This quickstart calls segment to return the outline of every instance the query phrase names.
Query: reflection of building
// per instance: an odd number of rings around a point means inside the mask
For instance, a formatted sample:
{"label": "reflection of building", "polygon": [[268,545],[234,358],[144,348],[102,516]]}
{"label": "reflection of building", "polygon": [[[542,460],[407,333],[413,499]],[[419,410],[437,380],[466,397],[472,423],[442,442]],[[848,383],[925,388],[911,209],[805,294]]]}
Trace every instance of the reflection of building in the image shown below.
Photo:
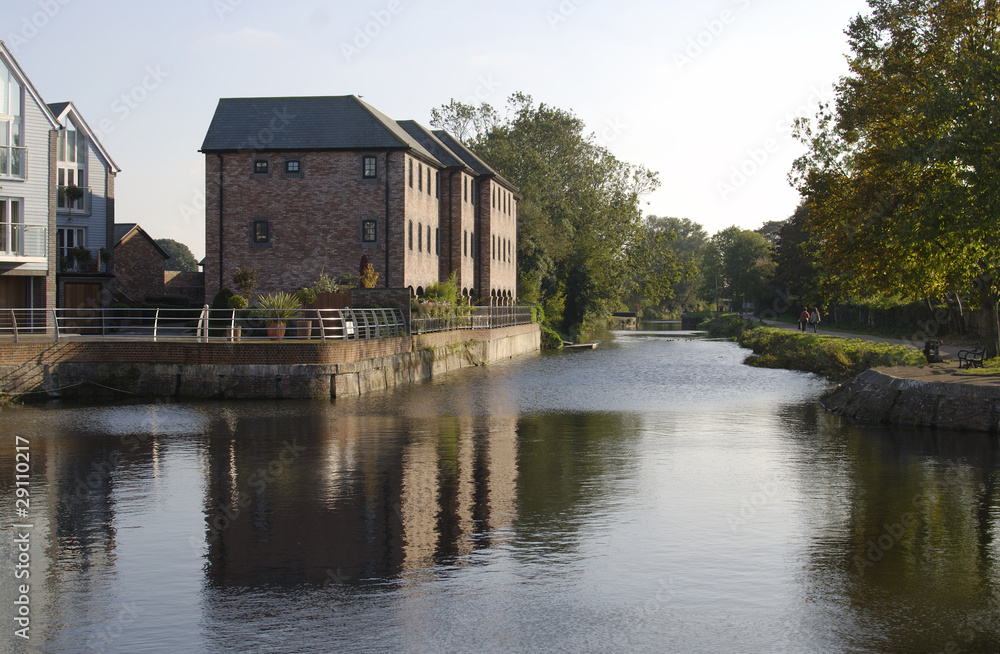
{"label": "reflection of building", "polygon": [[491,544],[494,531],[504,531],[513,519],[517,479],[515,421],[488,417],[421,420],[313,414],[290,426],[287,418],[259,418],[240,422],[233,437],[212,438],[208,448],[209,496],[206,508],[209,580],[220,585],[327,583],[411,573],[444,561],[458,562],[475,549]]}

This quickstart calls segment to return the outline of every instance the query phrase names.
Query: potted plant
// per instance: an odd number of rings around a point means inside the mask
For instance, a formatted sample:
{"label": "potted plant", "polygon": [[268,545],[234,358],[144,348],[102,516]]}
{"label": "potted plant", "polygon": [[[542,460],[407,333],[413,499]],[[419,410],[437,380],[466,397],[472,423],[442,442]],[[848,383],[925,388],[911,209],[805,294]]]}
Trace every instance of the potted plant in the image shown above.
{"label": "potted plant", "polygon": [[68,268],[79,271],[84,271],[91,259],[91,253],[84,245],[79,245],[67,250],[67,254],[66,259]]}
{"label": "potted plant", "polygon": [[241,318],[241,312],[247,308],[248,304],[246,298],[240,295],[233,295],[228,302],[228,307],[234,311],[233,320],[227,328],[227,339],[237,341],[241,340],[242,326],[240,322]]}
{"label": "potted plant", "polygon": [[370,289],[371,288],[375,288],[379,275],[374,269],[373,265],[369,263],[363,271],[360,277],[360,281],[362,288]]}
{"label": "potted plant", "polygon": [[[295,296],[303,307],[308,307],[314,304],[317,298],[317,293],[311,288],[305,287],[296,292]],[[313,320],[304,318],[295,322],[295,335],[301,338],[310,338],[312,335]]]}
{"label": "potted plant", "polygon": [[264,321],[267,326],[268,337],[272,340],[283,340],[287,323],[301,315],[299,311],[301,304],[295,295],[282,292],[259,297],[257,304],[257,315]]}

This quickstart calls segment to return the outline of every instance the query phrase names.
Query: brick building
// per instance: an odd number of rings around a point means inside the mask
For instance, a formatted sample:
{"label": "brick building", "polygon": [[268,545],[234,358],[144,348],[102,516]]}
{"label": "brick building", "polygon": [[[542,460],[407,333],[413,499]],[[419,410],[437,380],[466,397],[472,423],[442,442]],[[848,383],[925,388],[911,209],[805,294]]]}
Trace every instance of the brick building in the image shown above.
{"label": "brick building", "polygon": [[164,294],[165,263],[169,256],[139,225],[132,223],[120,223],[114,225],[115,240],[114,253],[116,264],[116,293],[130,304],[140,304],[146,297]]}
{"label": "brick building", "polygon": [[514,187],[445,131],[430,131],[412,121],[396,122],[353,95],[330,97],[221,99],[201,149],[206,156],[206,227],[205,292],[209,301],[221,287],[230,286],[233,272],[244,265],[258,270],[258,292],[292,291],[312,284],[323,270],[332,275],[357,272],[363,256],[374,266],[382,288],[407,288],[416,295],[454,273],[463,295],[495,304],[512,303],[516,297],[517,196]]}

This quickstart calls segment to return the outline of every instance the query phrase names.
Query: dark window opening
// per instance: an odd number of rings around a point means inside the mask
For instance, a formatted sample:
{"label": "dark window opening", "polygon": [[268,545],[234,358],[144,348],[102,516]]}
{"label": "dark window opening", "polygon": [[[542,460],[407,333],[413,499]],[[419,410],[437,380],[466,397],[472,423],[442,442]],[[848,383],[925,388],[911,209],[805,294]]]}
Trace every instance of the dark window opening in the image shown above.
{"label": "dark window opening", "polygon": [[366,156],[363,160],[363,178],[369,179],[373,179],[377,178],[377,159],[373,156]]}
{"label": "dark window opening", "polygon": [[376,242],[377,238],[377,224],[375,220],[364,220],[362,224],[362,242]]}

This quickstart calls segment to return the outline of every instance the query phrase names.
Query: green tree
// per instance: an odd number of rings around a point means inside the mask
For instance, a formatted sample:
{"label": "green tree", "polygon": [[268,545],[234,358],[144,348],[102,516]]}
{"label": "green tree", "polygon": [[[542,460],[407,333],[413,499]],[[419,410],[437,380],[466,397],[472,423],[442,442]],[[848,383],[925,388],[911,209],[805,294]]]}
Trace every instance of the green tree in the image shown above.
{"label": "green tree", "polygon": [[717,278],[719,296],[732,300],[737,307],[746,301],[758,301],[766,295],[775,270],[770,244],[760,233],[732,226],[714,234],[704,252],[706,275],[703,292],[706,297],[715,297]]}
{"label": "green tree", "polygon": [[699,294],[704,278],[704,259],[705,247],[709,239],[707,233],[701,225],[687,218],[649,216],[646,220],[647,230],[675,235],[669,244],[677,263],[678,269],[678,278],[671,286],[671,291],[660,303],[661,309],[669,313],[686,310],[700,305]]}
{"label": "green tree", "polygon": [[162,238],[154,240],[158,246],[170,257],[166,263],[167,269],[185,272],[198,272],[198,262],[189,248],[184,244],[172,239]]}
{"label": "green tree", "polygon": [[1000,332],[998,328],[1000,223],[998,219],[1000,163],[995,151],[1000,139],[1000,96],[996,93],[1000,72],[1000,10],[994,0],[869,0],[871,14],[857,17],[848,28],[850,73],[838,84],[836,108],[823,110],[814,123],[799,122],[796,134],[810,149],[793,167],[792,178],[805,199],[812,242],[821,257],[825,290],[859,298],[875,293],[913,300],[959,291],[972,292],[989,315],[988,353],[995,357],[1000,351]]}
{"label": "green tree", "polygon": [[560,299],[564,300],[559,327],[568,332],[578,332],[606,324],[613,309],[620,307],[635,276],[631,267],[637,259],[629,256],[642,236],[640,200],[659,185],[655,172],[620,161],[587,132],[583,121],[570,112],[536,102],[529,96],[517,94],[510,97],[507,116],[504,120],[486,103],[477,108],[453,101],[433,112],[432,125],[465,134],[472,149],[518,188],[522,196],[518,209],[518,262],[525,295],[537,295],[546,308],[547,320],[558,321]]}

